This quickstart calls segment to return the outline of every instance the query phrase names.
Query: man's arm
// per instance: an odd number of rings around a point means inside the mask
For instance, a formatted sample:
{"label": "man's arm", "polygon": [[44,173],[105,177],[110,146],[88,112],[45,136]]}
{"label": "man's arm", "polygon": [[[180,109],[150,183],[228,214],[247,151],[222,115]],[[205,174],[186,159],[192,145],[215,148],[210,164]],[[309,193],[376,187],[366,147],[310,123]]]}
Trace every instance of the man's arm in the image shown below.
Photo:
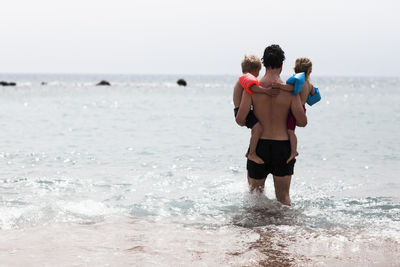
{"label": "man's arm", "polygon": [[233,94],[233,99],[234,107],[239,107],[243,90],[242,86],[240,85],[239,81],[237,81],[234,87]]}
{"label": "man's arm", "polygon": [[243,126],[246,124],[246,118],[251,108],[252,101],[251,96],[251,95],[244,90],[243,91],[241,101],[238,112],[236,117],[236,121],[238,125]]}
{"label": "man's arm", "polygon": [[294,90],[294,85],[288,84],[276,83],[272,83],[272,88],[277,89],[286,90],[284,91],[293,92]]}
{"label": "man's arm", "polygon": [[296,125],[300,127],[305,127],[307,124],[307,118],[304,111],[299,94],[295,95],[294,95],[291,102],[291,109],[292,113],[296,120]]}
{"label": "man's arm", "polygon": [[280,92],[280,90],[275,88],[271,88],[273,87],[271,86],[267,88],[259,86],[255,84],[251,86],[250,89],[252,91],[255,93],[262,93],[266,94],[270,96],[275,96],[279,94]]}

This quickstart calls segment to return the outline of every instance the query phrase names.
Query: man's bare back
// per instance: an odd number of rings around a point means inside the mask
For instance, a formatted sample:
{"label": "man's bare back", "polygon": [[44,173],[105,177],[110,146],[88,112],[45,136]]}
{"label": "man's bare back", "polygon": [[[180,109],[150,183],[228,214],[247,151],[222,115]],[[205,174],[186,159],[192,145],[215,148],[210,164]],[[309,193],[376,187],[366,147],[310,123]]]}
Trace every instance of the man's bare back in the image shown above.
{"label": "man's bare back", "polygon": [[[294,95],[291,93],[282,90],[279,95],[272,97],[261,94],[253,94],[251,97],[255,114],[263,126],[263,133],[261,137],[262,139],[277,140],[288,140],[287,127],[287,120],[290,109],[291,110],[296,119],[298,126],[304,127],[307,123],[307,119],[304,113],[299,95]],[[264,87],[268,87],[274,82],[282,83],[282,80],[280,79],[278,70],[269,70],[260,80],[260,85]]]}

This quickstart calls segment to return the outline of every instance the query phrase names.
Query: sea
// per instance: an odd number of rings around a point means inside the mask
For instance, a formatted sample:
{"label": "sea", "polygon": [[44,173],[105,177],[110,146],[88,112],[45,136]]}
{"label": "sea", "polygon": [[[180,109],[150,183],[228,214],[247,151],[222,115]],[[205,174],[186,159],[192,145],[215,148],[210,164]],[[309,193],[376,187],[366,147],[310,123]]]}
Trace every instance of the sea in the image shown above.
{"label": "sea", "polygon": [[[311,77],[313,84],[320,89],[323,100],[311,107],[307,106],[308,126],[296,129],[299,151],[290,190],[292,206],[284,206],[276,201],[272,177],[268,176],[264,194],[250,194],[248,190],[245,153],[249,145],[250,130],[236,125],[233,113],[232,90],[237,79],[235,75],[211,76],[198,75],[0,74],[0,80],[16,82],[16,86],[0,88],[0,266],[400,266],[400,77]],[[188,86],[177,86],[178,78],[185,78]],[[95,86],[101,80],[108,80],[112,86]]]}

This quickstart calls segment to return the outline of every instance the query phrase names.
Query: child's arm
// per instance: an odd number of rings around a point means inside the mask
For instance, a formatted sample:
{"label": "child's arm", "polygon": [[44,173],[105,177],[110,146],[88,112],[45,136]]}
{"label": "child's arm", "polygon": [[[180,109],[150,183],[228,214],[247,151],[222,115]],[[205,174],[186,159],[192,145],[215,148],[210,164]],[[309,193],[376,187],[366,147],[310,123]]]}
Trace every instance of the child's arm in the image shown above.
{"label": "child's arm", "polygon": [[271,96],[275,96],[275,95],[279,94],[279,90],[275,89],[274,90],[271,86],[267,88],[259,86],[259,82],[255,76],[250,74],[246,74],[238,78],[241,86],[242,86],[244,90],[248,92],[249,94],[258,93],[262,93],[267,94]]}
{"label": "child's arm", "polygon": [[275,96],[279,94],[280,92],[280,90],[275,88],[269,87],[267,88],[259,86],[254,84],[254,85],[251,86],[250,89],[252,91],[255,93],[262,93],[266,94],[270,96]]}
{"label": "child's arm", "polygon": [[286,90],[284,91],[293,92],[294,90],[294,85],[286,84],[276,83],[272,83],[272,88],[277,89]]}

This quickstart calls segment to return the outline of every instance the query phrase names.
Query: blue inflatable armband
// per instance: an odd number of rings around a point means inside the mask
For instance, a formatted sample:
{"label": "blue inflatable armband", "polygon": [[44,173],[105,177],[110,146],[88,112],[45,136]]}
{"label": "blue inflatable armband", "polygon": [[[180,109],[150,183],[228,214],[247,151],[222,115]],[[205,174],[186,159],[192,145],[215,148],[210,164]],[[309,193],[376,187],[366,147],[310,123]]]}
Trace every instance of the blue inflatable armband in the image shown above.
{"label": "blue inflatable armband", "polygon": [[315,92],[314,95],[309,94],[308,96],[307,103],[307,104],[311,106],[316,103],[320,101],[321,100],[321,96],[318,88],[314,87]]}
{"label": "blue inflatable armband", "polygon": [[295,94],[295,95],[302,91],[304,89],[305,79],[305,73],[303,72],[301,73],[299,73],[295,74],[289,78],[286,82],[286,84],[289,84],[294,85],[294,89],[293,94]]}

